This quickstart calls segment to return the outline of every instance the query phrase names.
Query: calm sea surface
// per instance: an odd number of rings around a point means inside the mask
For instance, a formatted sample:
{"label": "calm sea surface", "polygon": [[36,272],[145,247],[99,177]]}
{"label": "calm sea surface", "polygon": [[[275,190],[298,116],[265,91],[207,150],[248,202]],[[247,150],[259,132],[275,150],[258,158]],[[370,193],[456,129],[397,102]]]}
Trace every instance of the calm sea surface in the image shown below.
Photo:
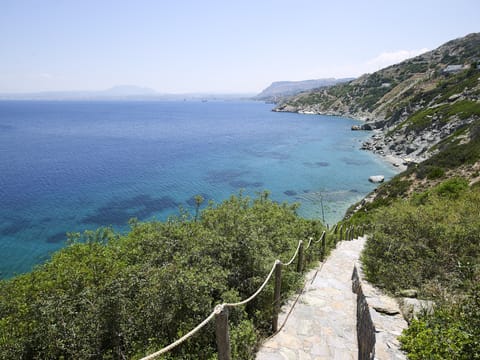
{"label": "calm sea surface", "polygon": [[359,150],[360,144],[369,135],[362,132],[353,132],[349,129],[356,121],[344,118],[271,112],[271,105],[255,102],[192,101],[182,102],[36,102],[0,102],[0,278],[30,270],[33,265],[45,261],[53,251],[65,245],[65,233],[110,225],[120,231],[128,230],[127,221],[131,218],[163,220],[178,213],[181,206],[193,213],[193,195],[202,194],[204,198],[220,201],[242,189],[249,195],[267,189],[275,200],[301,203],[300,216],[322,219],[331,224],[341,219],[346,209],[374,188],[368,181],[369,175],[384,174],[388,180],[396,171],[369,153]]}

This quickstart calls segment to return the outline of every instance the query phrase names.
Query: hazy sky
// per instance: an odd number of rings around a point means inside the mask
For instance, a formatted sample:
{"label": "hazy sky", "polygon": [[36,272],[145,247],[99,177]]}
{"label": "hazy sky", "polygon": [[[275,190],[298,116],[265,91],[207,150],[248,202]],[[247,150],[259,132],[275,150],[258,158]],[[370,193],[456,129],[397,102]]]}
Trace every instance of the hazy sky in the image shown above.
{"label": "hazy sky", "polygon": [[0,92],[18,92],[68,90],[99,90],[122,84],[129,84],[150,87],[160,92],[176,93],[195,92],[258,92],[274,81],[356,76],[373,71],[472,32],[480,32],[480,0],[330,0],[235,0],[200,0],[0,0]]}

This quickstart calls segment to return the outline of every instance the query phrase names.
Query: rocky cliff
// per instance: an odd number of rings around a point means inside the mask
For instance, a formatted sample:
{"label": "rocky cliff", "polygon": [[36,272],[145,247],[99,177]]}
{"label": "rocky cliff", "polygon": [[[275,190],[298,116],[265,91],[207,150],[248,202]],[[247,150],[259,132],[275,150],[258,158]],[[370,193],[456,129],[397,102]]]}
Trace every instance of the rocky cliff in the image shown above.
{"label": "rocky cliff", "polygon": [[277,106],[273,111],[281,111],[348,116],[366,121],[359,129],[376,130],[371,139],[363,144],[363,148],[384,155],[391,155],[401,158],[406,162],[419,162],[432,157],[446,142],[468,142],[474,124],[480,122],[480,33],[476,33],[450,41],[436,49],[400,63],[361,77],[352,81],[327,88],[314,90],[297,95],[286,100]]}

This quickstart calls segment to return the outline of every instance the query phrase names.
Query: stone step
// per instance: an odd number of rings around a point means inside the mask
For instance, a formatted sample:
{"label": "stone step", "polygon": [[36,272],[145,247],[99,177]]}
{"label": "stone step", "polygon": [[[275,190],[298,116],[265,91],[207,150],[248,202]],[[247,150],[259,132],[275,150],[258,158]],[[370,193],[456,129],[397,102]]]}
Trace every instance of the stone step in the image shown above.
{"label": "stone step", "polygon": [[[330,359],[357,359],[358,353],[356,327],[356,296],[352,291],[352,283],[351,278],[354,264],[358,259],[365,242],[364,237],[351,241],[343,241],[337,244],[337,248],[333,250],[327,260],[317,268],[307,274],[307,284],[297,303],[288,318],[284,327],[273,337],[264,342],[256,356],[256,360],[289,360],[298,359],[307,360]],[[279,324],[283,323],[295,299],[291,299],[282,309],[279,319]]]}

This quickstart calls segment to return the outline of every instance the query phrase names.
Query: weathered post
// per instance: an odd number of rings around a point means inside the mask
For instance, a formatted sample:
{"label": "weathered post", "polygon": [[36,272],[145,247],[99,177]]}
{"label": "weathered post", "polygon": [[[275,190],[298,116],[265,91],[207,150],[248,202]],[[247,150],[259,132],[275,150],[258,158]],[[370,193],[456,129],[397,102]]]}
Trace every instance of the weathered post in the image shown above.
{"label": "weathered post", "polygon": [[218,360],[231,360],[231,355],[229,334],[228,319],[228,310],[225,306],[221,312],[215,315],[216,321],[216,330],[215,328],[218,354]]}
{"label": "weathered post", "polygon": [[297,267],[297,272],[302,272],[303,270],[304,254],[304,250],[303,241],[301,240],[300,242],[299,249]]}
{"label": "weathered post", "polygon": [[326,252],[326,234],[325,230],[322,234],[321,239],[321,260],[322,262],[325,258]]}
{"label": "weathered post", "polygon": [[281,286],[281,279],[282,265],[281,261],[277,260],[275,268],[275,274],[274,297],[274,305],[272,323],[272,328],[274,334],[278,331],[278,315],[280,311]]}
{"label": "weathered post", "polygon": [[343,236],[343,223],[340,227],[339,234],[339,239],[337,240],[341,241]]}

